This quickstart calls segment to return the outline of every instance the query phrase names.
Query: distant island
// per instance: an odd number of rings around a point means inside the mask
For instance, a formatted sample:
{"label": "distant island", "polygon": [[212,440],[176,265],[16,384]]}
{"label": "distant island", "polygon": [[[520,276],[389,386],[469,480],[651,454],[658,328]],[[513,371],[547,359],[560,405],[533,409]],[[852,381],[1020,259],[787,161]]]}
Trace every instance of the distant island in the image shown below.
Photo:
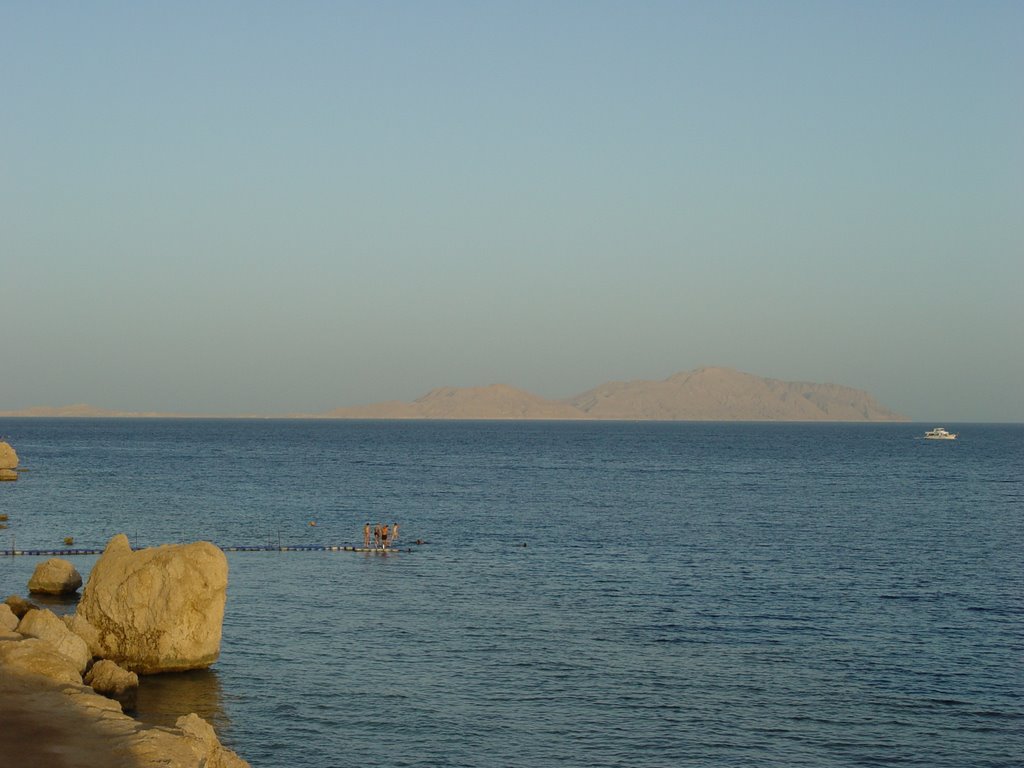
{"label": "distant island", "polygon": [[[550,400],[517,388],[501,384],[476,387],[445,387],[434,389],[413,402],[393,401],[336,409],[322,413],[289,414],[280,418],[367,419],[502,420],[653,420],[678,421],[905,421],[909,419],[882,406],[866,391],[840,385],[794,382],[766,378],[723,367],[706,367],[675,374],[661,381],[609,382],[565,400]],[[38,407],[17,411],[0,412],[1,417],[189,418],[190,414],[124,412],[77,405],[60,408]]]}

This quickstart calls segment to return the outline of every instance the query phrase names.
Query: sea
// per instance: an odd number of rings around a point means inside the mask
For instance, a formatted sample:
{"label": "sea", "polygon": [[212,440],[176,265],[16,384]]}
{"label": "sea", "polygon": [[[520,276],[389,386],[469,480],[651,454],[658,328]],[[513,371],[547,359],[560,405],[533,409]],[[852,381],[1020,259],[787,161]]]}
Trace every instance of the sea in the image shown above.
{"label": "sea", "polygon": [[[256,767],[419,766],[708,766],[913,766],[971,768],[1024,766],[1024,425],[944,424],[961,437],[952,443],[920,439],[931,424],[1,419],[0,436],[15,447],[27,472],[0,487],[0,549],[61,548],[67,536],[79,547],[101,547],[116,533],[126,533],[135,547],[205,540],[224,546],[361,545],[364,523],[400,523],[398,553],[276,551],[227,553],[230,575],[220,659],[207,671],[143,678],[138,716],[159,725],[193,710],[214,723],[223,741]],[[1,557],[0,592],[23,594],[39,557]],[[50,599],[44,604],[61,614],[74,609],[74,600]],[[97,557],[70,556],[85,578]]]}

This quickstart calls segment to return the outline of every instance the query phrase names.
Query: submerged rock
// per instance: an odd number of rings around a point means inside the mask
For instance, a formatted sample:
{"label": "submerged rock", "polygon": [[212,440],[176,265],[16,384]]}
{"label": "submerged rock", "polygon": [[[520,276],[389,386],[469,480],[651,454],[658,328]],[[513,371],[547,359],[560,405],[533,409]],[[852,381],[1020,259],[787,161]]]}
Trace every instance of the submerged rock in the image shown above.
{"label": "submerged rock", "polygon": [[227,583],[227,560],[222,551],[208,542],[164,546],[133,552],[125,535],[121,534],[112,539],[92,570],[78,607],[78,614],[96,630],[94,654],[114,661],[129,670],[144,674],[206,668],[219,657]]}
{"label": "submerged rock", "polygon": [[81,576],[70,561],[58,558],[51,558],[37,565],[31,578],[28,583],[29,592],[58,595],[73,593],[83,584]]}

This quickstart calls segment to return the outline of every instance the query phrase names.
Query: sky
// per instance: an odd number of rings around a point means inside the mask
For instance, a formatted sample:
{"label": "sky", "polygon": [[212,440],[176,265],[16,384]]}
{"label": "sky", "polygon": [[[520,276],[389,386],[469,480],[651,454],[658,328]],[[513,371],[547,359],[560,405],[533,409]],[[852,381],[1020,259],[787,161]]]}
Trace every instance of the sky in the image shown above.
{"label": "sky", "polygon": [[838,383],[868,390],[886,406],[918,420],[1024,422],[1024,4],[1017,2],[565,2],[322,2],[30,3],[0,0],[0,410],[84,402],[102,408],[220,414],[314,412],[393,399],[412,400],[436,386],[505,383],[548,397],[568,397],[609,380],[657,379],[708,364],[775,378]]}

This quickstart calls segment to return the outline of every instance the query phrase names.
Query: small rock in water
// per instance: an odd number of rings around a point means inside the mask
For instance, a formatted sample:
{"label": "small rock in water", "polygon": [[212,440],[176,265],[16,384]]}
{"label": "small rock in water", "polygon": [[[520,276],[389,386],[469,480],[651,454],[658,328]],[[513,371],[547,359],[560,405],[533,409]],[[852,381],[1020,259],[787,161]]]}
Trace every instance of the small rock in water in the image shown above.
{"label": "small rock in water", "polygon": [[28,583],[29,592],[58,595],[73,593],[81,587],[83,581],[81,576],[69,561],[58,558],[52,558],[37,565],[31,578]]}

